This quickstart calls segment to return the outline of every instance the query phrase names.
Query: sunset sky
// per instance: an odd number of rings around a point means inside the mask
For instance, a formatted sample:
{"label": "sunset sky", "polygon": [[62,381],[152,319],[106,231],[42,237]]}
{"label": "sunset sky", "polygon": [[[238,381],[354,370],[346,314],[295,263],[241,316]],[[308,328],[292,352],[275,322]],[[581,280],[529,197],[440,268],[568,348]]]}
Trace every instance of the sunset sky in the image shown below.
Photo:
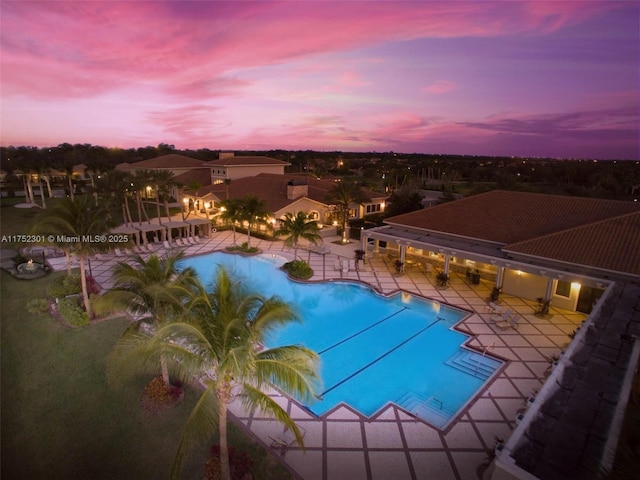
{"label": "sunset sky", "polygon": [[235,2],[0,1],[1,41],[0,63],[1,145],[47,146],[67,142],[128,148],[169,143],[178,148],[240,150],[289,149],[639,159],[639,1],[512,1],[440,2],[418,1],[300,1],[294,2],[243,1]]}

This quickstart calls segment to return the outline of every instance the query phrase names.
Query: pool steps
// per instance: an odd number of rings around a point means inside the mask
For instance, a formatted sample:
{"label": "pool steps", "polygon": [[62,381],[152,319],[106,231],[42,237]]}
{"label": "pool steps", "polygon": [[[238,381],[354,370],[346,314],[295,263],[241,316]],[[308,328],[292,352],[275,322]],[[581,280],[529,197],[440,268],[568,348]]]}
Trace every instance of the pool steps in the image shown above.
{"label": "pool steps", "polygon": [[501,364],[499,361],[476,352],[470,350],[462,349],[451,357],[444,363],[448,365],[472,376],[485,380],[489,378],[499,367]]}
{"label": "pool steps", "polygon": [[408,391],[399,397],[394,403],[417,417],[437,427],[441,428],[449,422],[456,412],[447,408],[439,399],[432,397],[424,399],[412,391]]}

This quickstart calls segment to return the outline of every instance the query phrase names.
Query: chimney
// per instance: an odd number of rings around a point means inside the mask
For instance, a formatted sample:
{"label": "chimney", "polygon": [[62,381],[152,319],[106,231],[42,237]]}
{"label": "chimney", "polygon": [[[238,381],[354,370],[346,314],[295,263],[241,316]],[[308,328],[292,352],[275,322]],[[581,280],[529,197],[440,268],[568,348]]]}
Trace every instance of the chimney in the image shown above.
{"label": "chimney", "polygon": [[292,200],[299,198],[299,197],[308,196],[308,184],[299,185],[295,185],[292,181],[287,184],[287,199]]}

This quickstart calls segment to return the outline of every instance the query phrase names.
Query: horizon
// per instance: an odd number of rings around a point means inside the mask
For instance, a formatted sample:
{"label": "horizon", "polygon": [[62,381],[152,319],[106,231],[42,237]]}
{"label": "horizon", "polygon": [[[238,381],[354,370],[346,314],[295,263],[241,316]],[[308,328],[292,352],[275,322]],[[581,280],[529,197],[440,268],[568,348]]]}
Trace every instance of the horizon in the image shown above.
{"label": "horizon", "polygon": [[165,143],[178,150],[263,151],[269,150],[524,158],[571,160],[639,160],[640,5],[636,2],[399,2],[73,2],[1,2],[0,110],[2,125],[0,145],[48,148],[69,142],[129,150]]}

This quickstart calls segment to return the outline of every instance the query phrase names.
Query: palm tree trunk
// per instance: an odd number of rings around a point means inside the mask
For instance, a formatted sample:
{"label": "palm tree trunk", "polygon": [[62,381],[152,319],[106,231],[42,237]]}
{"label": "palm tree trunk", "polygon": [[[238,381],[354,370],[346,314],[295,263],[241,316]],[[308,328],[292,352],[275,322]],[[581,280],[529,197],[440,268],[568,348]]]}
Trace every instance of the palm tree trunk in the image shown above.
{"label": "palm tree trunk", "polygon": [[44,193],[44,189],[42,184],[42,180],[39,176],[39,182],[40,192],[42,204],[42,208],[45,209],[46,207],[45,197]]}
{"label": "palm tree trunk", "polygon": [[132,218],[128,201],[128,196],[125,195],[124,202],[126,214],[127,214],[127,218],[125,218],[125,222],[126,222],[132,226],[133,226],[133,222]]}
{"label": "palm tree trunk", "polygon": [[45,176],[43,177],[47,186],[47,189],[49,198],[52,198],[52,192],[51,187],[50,180],[48,176]]}
{"label": "palm tree trunk", "polygon": [[90,178],[93,192],[93,194],[95,201],[95,205],[98,206],[98,194],[97,192],[95,183],[94,176],[93,174],[90,174]]}
{"label": "palm tree trunk", "polygon": [[68,172],[67,177],[70,193],[70,197],[73,201],[74,197],[73,187],[71,173],[70,175]]}
{"label": "palm tree trunk", "polygon": [[155,198],[156,204],[157,216],[159,224],[161,224],[160,202],[158,191],[158,187],[156,184],[155,189]]}
{"label": "palm tree trunk", "polygon": [[85,310],[90,320],[92,317],[90,302],[87,287],[86,277],[85,254],[81,253],[79,255],[80,271],[82,292]]}
{"label": "palm tree trunk", "polygon": [[160,358],[161,370],[162,378],[164,383],[168,390],[170,387],[170,380],[168,367],[167,363],[166,358],[163,354]]}
{"label": "palm tree trunk", "polygon": [[222,387],[218,389],[219,409],[219,424],[218,424],[220,439],[220,453],[221,475],[223,480],[231,480],[227,434],[227,408],[230,396],[227,388]]}
{"label": "palm tree trunk", "polygon": [[251,226],[250,221],[247,226],[247,247],[250,248],[250,240]]}
{"label": "palm tree trunk", "polygon": [[27,174],[26,179],[27,188],[27,192],[26,192],[28,197],[29,203],[34,204],[35,204],[35,201],[32,188],[30,174]]}

